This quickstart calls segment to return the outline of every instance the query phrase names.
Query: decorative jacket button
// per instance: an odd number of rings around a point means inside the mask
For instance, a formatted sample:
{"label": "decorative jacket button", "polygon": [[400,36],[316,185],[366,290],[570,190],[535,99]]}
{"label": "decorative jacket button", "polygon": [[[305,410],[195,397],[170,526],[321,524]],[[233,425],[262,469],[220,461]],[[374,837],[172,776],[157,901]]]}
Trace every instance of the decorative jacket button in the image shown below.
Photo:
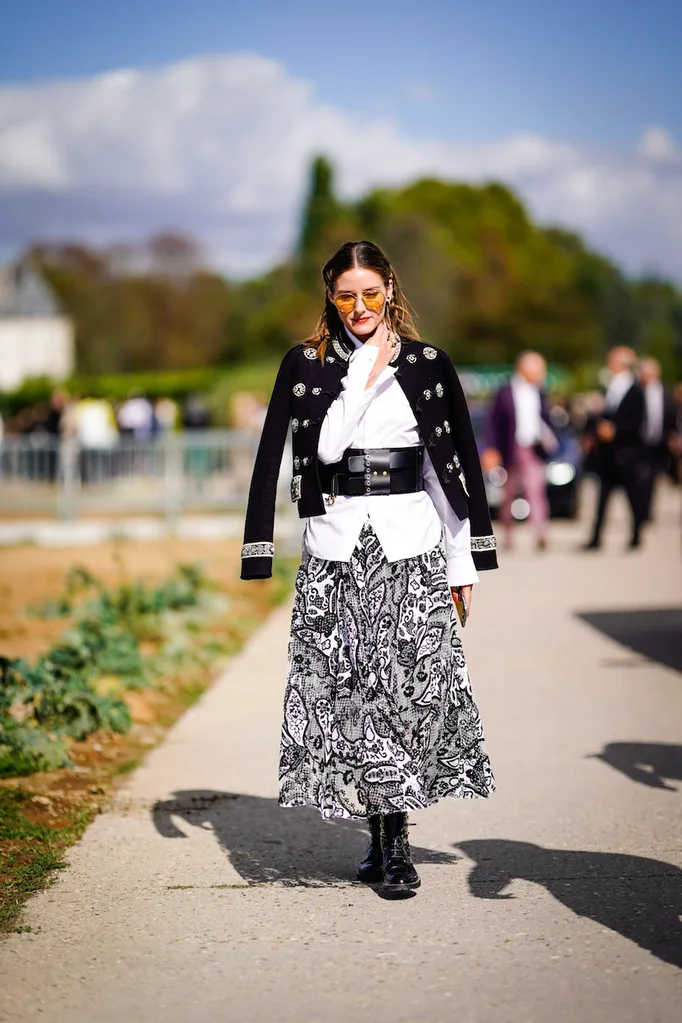
{"label": "decorative jacket button", "polygon": [[302,423],[302,427],[305,428],[307,428],[310,424],[310,420],[308,419],[304,419]]}
{"label": "decorative jacket button", "polygon": [[306,391],[306,386],[302,383],[296,383],[293,388],[293,392],[295,396],[299,397],[304,395]]}
{"label": "decorative jacket button", "polygon": [[295,418],[291,420],[291,426],[292,432],[296,433],[299,427],[299,421]]}
{"label": "decorative jacket button", "polygon": [[311,361],[317,358],[317,351],[315,347],[310,347],[305,349],[304,350],[304,356]]}
{"label": "decorative jacket button", "polygon": [[407,361],[412,364],[416,363],[417,359],[417,357],[413,354],[408,354],[407,357]]}
{"label": "decorative jacket button", "polygon": [[425,389],[423,393],[424,397],[428,400],[430,400],[432,396],[432,392],[428,389]]}
{"label": "decorative jacket button", "polygon": [[437,356],[437,351],[433,348],[428,346],[423,349],[423,353],[424,357],[430,360],[434,360]]}
{"label": "decorative jacket button", "polygon": [[312,388],[312,394],[315,395],[319,395],[321,392],[321,388],[319,387],[316,387]]}
{"label": "decorative jacket button", "polygon": [[443,397],[444,391],[442,384],[438,382],[435,387],[435,391],[436,395],[440,398]]}
{"label": "decorative jacket button", "polygon": [[445,431],[449,434],[451,430],[449,422],[446,419],[443,424]]}

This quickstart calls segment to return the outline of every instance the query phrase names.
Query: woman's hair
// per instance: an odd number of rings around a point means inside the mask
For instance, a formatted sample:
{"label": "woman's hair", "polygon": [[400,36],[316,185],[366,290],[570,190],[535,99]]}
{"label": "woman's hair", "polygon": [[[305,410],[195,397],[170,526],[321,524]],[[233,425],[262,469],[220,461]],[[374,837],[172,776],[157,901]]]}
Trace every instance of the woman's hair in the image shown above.
{"label": "woman's hair", "polygon": [[307,347],[316,347],[319,360],[324,361],[328,341],[341,329],[342,325],[337,308],[329,297],[339,276],[350,269],[365,268],[373,271],[379,275],[387,289],[392,282],[393,288],[391,301],[386,311],[387,327],[403,340],[420,340],[406,300],[395,271],[381,249],[372,242],[364,240],[344,243],[324,266],[322,273],[325,286],[325,307],[311,336],[304,342]]}

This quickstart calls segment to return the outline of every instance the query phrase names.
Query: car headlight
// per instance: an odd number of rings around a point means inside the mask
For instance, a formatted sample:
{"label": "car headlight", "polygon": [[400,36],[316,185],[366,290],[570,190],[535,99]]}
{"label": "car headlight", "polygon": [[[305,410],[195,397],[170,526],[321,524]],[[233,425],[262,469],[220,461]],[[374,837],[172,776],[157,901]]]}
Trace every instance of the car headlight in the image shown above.
{"label": "car headlight", "polygon": [[576,469],[571,463],[567,462],[551,461],[546,468],[546,478],[549,483],[555,486],[563,486],[568,484],[573,481],[576,475]]}

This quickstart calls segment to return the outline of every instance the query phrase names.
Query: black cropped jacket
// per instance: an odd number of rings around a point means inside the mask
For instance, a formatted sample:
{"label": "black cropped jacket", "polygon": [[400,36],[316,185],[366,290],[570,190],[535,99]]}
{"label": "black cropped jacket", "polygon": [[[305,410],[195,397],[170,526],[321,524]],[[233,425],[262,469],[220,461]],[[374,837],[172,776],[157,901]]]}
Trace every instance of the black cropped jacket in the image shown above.
{"label": "black cropped jacket", "polygon": [[[279,470],[288,429],[292,431],[293,457],[292,500],[297,502],[300,518],[326,514],[319,476],[317,454],[320,430],[330,404],[339,396],[351,350],[349,342],[339,337],[328,345],[324,364],[318,358],[315,349],[299,344],[285,354],[277,376],[262,433],[253,472],[247,508],[241,574],[242,579],[269,578],[272,573],[274,518]],[[478,570],[497,569],[496,541],[493,535],[481,468],[467,404],[455,368],[445,352],[418,340],[401,343],[391,363],[415,416],[421,434],[446,495],[457,517],[470,520],[472,557]]]}

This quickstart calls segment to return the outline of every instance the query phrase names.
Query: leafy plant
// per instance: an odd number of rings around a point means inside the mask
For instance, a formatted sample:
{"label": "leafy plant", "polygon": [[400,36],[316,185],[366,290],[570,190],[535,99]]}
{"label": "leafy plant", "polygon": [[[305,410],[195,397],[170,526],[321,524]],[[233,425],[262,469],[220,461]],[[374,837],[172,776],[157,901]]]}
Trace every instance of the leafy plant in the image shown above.
{"label": "leafy plant", "polygon": [[[137,580],[109,588],[82,567],[68,573],[64,594],[30,613],[46,617],[67,616],[73,620],[58,642],[32,665],[24,659],[0,658],[0,777],[13,777],[70,765],[68,739],[81,740],[97,730],[124,733],[131,727],[130,713],[120,690],[146,687],[187,660],[204,662],[217,654],[216,646],[208,643],[204,651],[191,649],[202,618],[217,606],[203,571],[196,565],[180,565],[171,577],[154,586]],[[143,656],[139,644],[152,639],[157,649],[153,655]],[[99,684],[104,677],[113,679],[113,686],[103,693]]]}

